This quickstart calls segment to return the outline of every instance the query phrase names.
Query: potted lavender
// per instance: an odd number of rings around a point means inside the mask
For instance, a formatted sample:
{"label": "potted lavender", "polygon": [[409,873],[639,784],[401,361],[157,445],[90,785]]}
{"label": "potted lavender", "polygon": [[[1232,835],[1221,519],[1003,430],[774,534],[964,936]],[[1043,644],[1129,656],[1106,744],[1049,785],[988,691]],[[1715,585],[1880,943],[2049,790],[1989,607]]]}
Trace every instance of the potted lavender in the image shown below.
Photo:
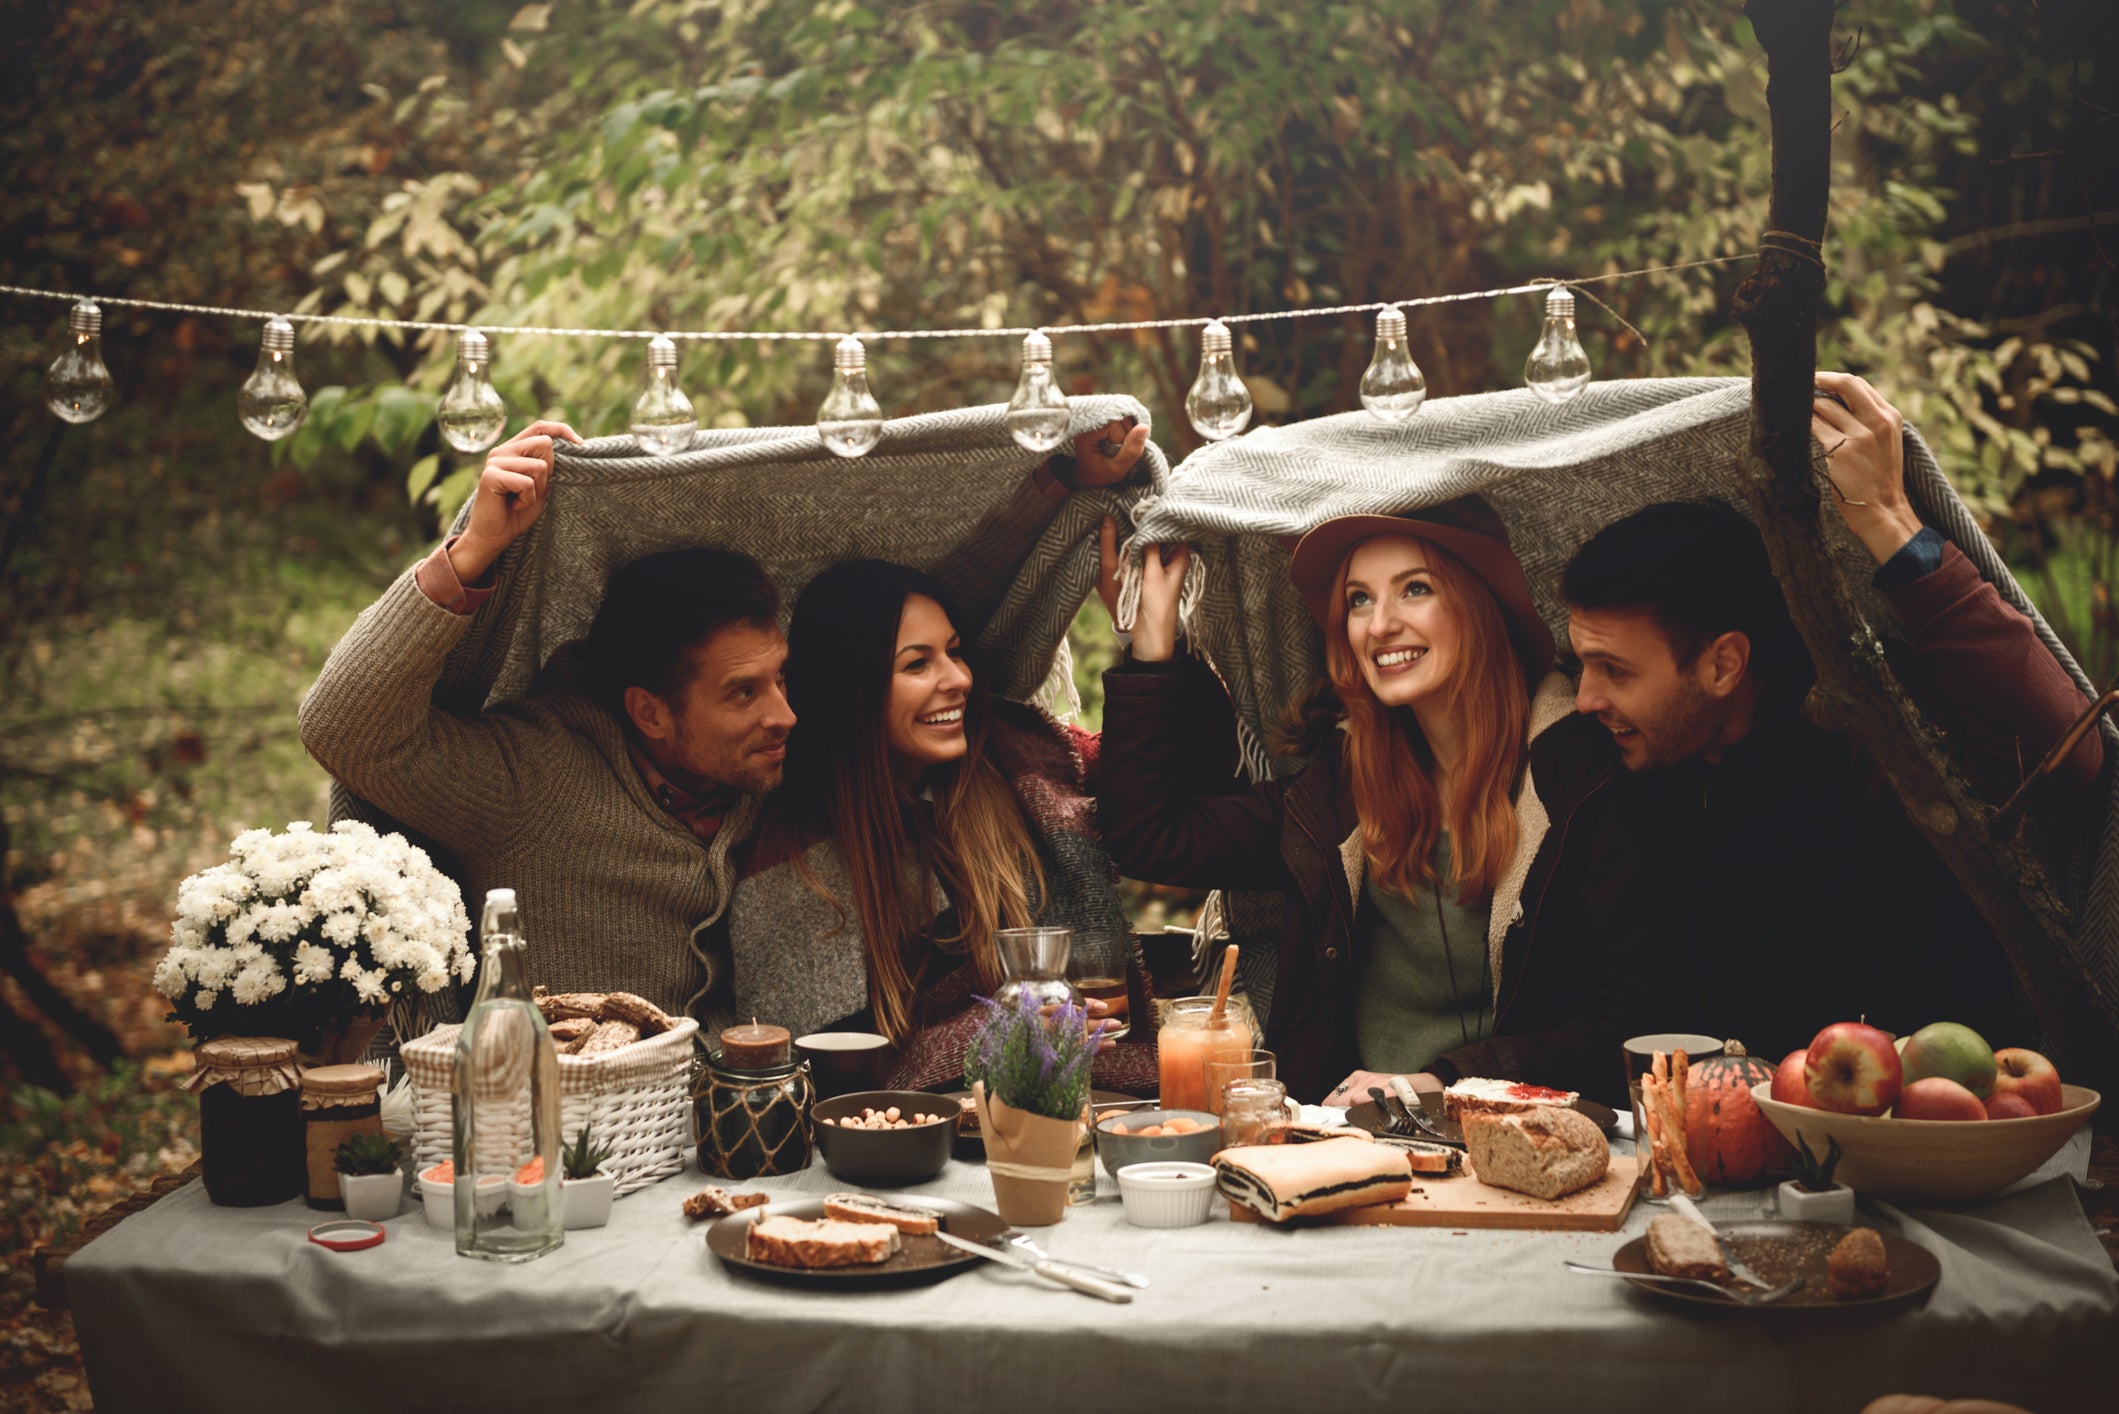
{"label": "potted lavender", "polygon": [[987,1014],[966,1051],[966,1074],[977,1105],[999,1217],[1012,1225],[1039,1226],[1057,1223],[1064,1214],[1073,1160],[1080,1142],[1089,1093],[1091,1069],[1106,1024],[1088,1027],[1085,1010],[1071,1003],[1044,1010],[1027,992],[1011,1007],[981,998]]}

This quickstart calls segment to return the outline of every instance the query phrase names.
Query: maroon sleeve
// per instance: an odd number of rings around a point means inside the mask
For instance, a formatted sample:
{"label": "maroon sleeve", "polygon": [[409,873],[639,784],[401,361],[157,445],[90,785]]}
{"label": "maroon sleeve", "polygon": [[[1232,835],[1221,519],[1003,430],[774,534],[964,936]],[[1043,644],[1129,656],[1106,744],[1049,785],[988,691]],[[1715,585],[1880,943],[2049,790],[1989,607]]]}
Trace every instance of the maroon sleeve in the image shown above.
{"label": "maroon sleeve", "polygon": [[[1889,595],[1910,634],[1910,654],[1894,665],[1921,710],[1945,733],[1952,753],[1982,795],[1995,804],[2007,797],[2090,702],[2037,636],[2031,621],[2004,601],[1956,545],[1945,544],[1942,565]],[[2098,733],[2090,732],[2053,774],[2058,789],[2074,793],[2087,787],[2102,769],[2103,749]]]}
{"label": "maroon sleeve", "polygon": [[471,615],[496,591],[491,587],[471,587],[462,584],[447,553],[460,537],[450,535],[415,569],[414,579],[422,594],[435,604],[457,615]]}

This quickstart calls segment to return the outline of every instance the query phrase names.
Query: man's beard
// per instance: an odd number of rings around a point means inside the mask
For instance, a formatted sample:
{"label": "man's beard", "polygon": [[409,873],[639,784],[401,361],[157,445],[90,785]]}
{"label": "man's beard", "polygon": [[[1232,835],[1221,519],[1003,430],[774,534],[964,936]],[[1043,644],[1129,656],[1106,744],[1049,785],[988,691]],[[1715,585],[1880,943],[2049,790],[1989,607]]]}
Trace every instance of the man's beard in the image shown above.
{"label": "man's beard", "polygon": [[1717,725],[1716,700],[1688,679],[1681,686],[1678,696],[1667,713],[1652,725],[1636,722],[1624,723],[1633,728],[1645,758],[1638,764],[1628,759],[1629,770],[1656,771],[1678,765],[1699,755],[1713,739]]}

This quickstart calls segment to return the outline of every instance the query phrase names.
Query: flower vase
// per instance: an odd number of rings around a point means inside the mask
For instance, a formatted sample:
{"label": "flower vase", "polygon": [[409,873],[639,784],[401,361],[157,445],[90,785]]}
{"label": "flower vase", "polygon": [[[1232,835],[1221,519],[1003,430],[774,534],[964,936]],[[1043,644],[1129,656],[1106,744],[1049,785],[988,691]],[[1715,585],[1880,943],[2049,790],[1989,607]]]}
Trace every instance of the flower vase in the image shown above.
{"label": "flower vase", "polygon": [[378,1012],[333,1021],[324,1024],[304,1049],[304,1063],[311,1067],[359,1063],[388,1019],[386,1013]]}
{"label": "flower vase", "polygon": [[1002,1220],[1013,1226],[1046,1226],[1058,1223],[1065,1214],[1073,1163],[1083,1126],[1078,1119],[1057,1119],[1021,1110],[987,1094],[983,1082],[975,1082],[973,1091],[995,1194],[995,1210]]}

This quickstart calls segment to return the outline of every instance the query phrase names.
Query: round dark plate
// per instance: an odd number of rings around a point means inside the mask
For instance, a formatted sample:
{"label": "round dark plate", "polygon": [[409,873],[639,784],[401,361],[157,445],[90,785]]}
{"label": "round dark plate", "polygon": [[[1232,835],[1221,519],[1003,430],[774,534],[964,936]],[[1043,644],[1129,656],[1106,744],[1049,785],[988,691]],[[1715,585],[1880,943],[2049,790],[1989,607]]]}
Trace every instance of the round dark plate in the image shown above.
{"label": "round dark plate", "polygon": [[[952,1156],[961,1161],[984,1161],[985,1153],[983,1142],[978,1134],[965,1132],[960,1127],[953,1142]],[[1091,1107],[1109,1104],[1135,1104],[1144,1103],[1122,1093],[1093,1089],[1090,1094]],[[941,1098],[953,1102],[970,1100],[972,1096],[968,1089],[942,1093]],[[1147,1101],[1145,1107],[1153,1107],[1153,1101]]]}
{"label": "round dark plate", "polygon": [[[1884,1293],[1871,1297],[1838,1301],[1830,1292],[1827,1276],[1827,1255],[1854,1227],[1836,1224],[1763,1220],[1716,1223],[1730,1253],[1773,1286],[1800,1274],[1804,1285],[1780,1300],[1752,1308],[1693,1288],[1650,1282],[1630,1282],[1630,1286],[1658,1297],[1712,1308],[1769,1311],[1788,1309],[1870,1309],[1891,1306],[1920,1297],[1937,1283],[1941,1270],[1938,1259],[1924,1247],[1894,1234],[1879,1232],[1885,1248],[1888,1273]],[[1651,1273],[1644,1236],[1628,1242],[1613,1255],[1612,1266],[1619,1271],[1637,1274]]]}
{"label": "round dark plate", "polygon": [[[748,1259],[746,1249],[749,1224],[759,1216],[782,1215],[814,1220],[824,1216],[822,1197],[776,1202],[723,1217],[707,1228],[706,1246],[727,1266],[768,1280],[830,1290],[854,1290],[914,1286],[939,1281],[987,1260],[951,1247],[928,1235],[901,1235],[901,1248],[884,1262],[877,1265],[810,1270],[780,1267]],[[894,1194],[889,1201],[932,1209],[940,1215],[942,1230],[975,1241],[990,1241],[1011,1230],[994,1212],[950,1199]]]}
{"label": "round dark plate", "polygon": [[[1440,1097],[1435,1095],[1432,1107],[1422,1104],[1426,1115],[1435,1131],[1418,1130],[1408,1137],[1464,1147],[1460,1127],[1444,1113]],[[1374,1133],[1387,1133],[1387,1122],[1374,1101],[1363,1101],[1347,1109],[1347,1123]],[[1615,1130],[1617,1113],[1600,1102],[1585,1097],[1576,1099],[1572,1107],[1592,1120],[1608,1135]]]}

